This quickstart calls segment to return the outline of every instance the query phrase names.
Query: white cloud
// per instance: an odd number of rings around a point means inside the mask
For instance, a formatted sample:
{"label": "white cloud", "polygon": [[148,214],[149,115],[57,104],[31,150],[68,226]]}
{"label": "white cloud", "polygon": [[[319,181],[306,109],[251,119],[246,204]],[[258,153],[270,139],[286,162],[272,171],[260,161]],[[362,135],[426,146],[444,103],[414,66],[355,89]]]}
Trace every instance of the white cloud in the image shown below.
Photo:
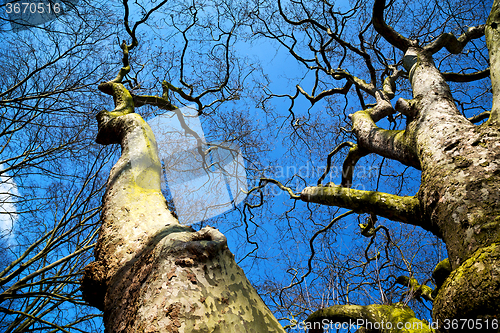
{"label": "white cloud", "polygon": [[[13,243],[14,237],[14,232],[13,232],[16,220],[17,220],[18,216],[16,212],[15,199],[18,195],[18,190],[16,184],[14,183],[13,178],[3,173],[0,177],[0,239],[2,239],[9,244]],[[0,170],[3,170],[3,166],[4,165],[0,164]]]}

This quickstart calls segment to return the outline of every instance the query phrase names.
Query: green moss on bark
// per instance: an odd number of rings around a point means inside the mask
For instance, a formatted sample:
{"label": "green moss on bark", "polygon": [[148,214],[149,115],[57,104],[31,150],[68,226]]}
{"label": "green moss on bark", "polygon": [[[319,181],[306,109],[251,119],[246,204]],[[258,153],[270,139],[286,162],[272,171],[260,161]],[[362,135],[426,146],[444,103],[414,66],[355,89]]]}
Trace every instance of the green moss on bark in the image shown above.
{"label": "green moss on bark", "polygon": [[489,246],[479,249],[459,267],[452,272],[441,287],[434,303],[433,313],[434,320],[443,323],[445,319],[490,318],[498,318],[498,304],[500,297],[500,246],[497,242]]}

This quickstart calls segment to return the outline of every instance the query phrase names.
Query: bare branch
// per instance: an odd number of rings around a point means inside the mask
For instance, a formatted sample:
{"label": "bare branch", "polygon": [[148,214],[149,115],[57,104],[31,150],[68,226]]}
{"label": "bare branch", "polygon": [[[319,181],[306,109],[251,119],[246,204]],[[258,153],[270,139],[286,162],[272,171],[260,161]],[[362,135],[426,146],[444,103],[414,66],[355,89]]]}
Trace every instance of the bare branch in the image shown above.
{"label": "bare branch", "polygon": [[159,108],[164,110],[171,111],[177,108],[169,102],[171,101],[168,101],[161,97],[157,96],[140,95],[136,95],[132,94],[132,99],[133,97],[134,104],[136,107],[140,107],[146,105],[151,105]]}
{"label": "bare branch", "polygon": [[339,145],[332,151],[328,154],[327,161],[327,165],[325,171],[322,176],[318,179],[317,185],[320,186],[322,182],[325,178],[329,172],[331,168],[331,161],[334,155],[336,154],[342,149],[346,147],[351,147],[352,150],[356,145],[351,142],[344,142]]}
{"label": "bare branch", "polygon": [[170,87],[174,87],[166,81],[162,82],[163,93],[161,97],[157,96],[152,96],[140,95],[142,96],[132,94],[133,100],[136,107],[139,107],[145,105],[152,105],[164,110],[171,111],[177,109],[177,107],[171,103],[168,94]]}
{"label": "bare branch", "polygon": [[470,40],[480,38],[484,36],[485,30],[485,24],[475,27],[471,27],[457,39],[453,34],[449,33],[445,33],[441,34],[438,38],[424,47],[424,50],[433,54],[439,52],[444,46],[451,54],[459,54],[467,44]]}
{"label": "bare branch", "polygon": [[261,178],[259,182],[259,185],[251,189],[247,194],[249,194],[256,190],[259,190],[264,187],[268,183],[276,185],[282,190],[287,192],[289,195],[291,199],[299,199],[301,198],[300,194],[297,194],[293,192],[291,188],[285,186],[278,181],[274,179],[268,178]]}
{"label": "bare branch", "polygon": [[306,273],[301,276],[298,280],[293,282],[289,285],[285,287],[280,290],[280,300],[282,297],[282,295],[285,290],[290,289],[297,285],[301,284],[309,274],[311,274],[313,266],[312,262],[316,253],[314,246],[314,242],[317,237],[321,234],[331,229],[333,225],[343,218],[348,216],[354,213],[354,211],[350,210],[333,218],[328,225],[323,228],[319,230],[310,238],[309,243],[311,254],[308,260],[308,269]]}
{"label": "bare branch", "polygon": [[472,73],[466,73],[468,74],[460,73],[442,73],[446,81],[457,82],[470,82],[482,79],[489,77],[490,73],[490,69],[488,67],[487,69]]}
{"label": "bare branch", "polygon": [[352,85],[352,81],[347,81],[343,88],[332,88],[334,89],[325,90],[315,96],[312,96],[307,93],[303,88],[298,85],[297,86],[298,91],[308,99],[311,103],[311,105],[313,105],[317,102],[325,97],[330,96],[335,94],[339,94],[346,95]]}
{"label": "bare branch", "polygon": [[388,100],[392,100],[394,98],[396,90],[396,86],[395,82],[403,72],[403,71],[399,70],[394,66],[389,66],[393,73],[384,79],[382,91]]}
{"label": "bare branch", "polygon": [[490,117],[491,111],[487,110],[489,111],[484,111],[484,112],[478,115],[474,116],[470,118],[468,118],[469,121],[473,123],[477,123],[484,120],[488,119]]}
{"label": "bare branch", "polygon": [[129,22],[130,8],[129,10],[128,0],[123,0],[124,10],[124,25],[127,32],[132,39],[131,45],[127,45],[128,49],[131,50],[137,46],[138,46],[138,41],[136,35],[136,31],[138,27],[142,24],[147,21],[151,14],[163,6],[168,0],[161,1],[158,5],[149,10],[140,20],[135,23],[132,29],[130,27]]}
{"label": "bare branch", "polygon": [[360,148],[359,145],[354,145],[349,151],[344,161],[342,169],[342,177],[341,186],[351,188],[352,184],[353,173],[356,165],[359,159],[369,154],[366,150]]}
{"label": "bare branch", "polygon": [[412,45],[412,41],[404,37],[398,33],[391,27],[387,25],[384,19],[384,11],[386,7],[386,0],[374,0],[373,11],[372,22],[376,31],[380,34],[391,44],[399,49],[404,52]]}

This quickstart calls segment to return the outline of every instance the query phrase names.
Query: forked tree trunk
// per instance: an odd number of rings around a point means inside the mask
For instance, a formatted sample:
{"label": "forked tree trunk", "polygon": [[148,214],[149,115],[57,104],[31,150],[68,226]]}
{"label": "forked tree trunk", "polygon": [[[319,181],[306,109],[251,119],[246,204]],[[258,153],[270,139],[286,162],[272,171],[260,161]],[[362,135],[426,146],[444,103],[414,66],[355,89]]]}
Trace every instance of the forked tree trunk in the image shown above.
{"label": "forked tree trunk", "polygon": [[[446,34],[425,46],[419,46],[417,41],[411,41],[398,34],[382,20],[386,0],[375,0],[373,25],[389,42],[405,52],[403,63],[408,73],[413,93],[413,99],[409,101],[399,100],[395,108],[407,117],[407,123],[404,131],[389,131],[376,127],[375,122],[395,111],[388,102],[386,91],[378,92],[376,108],[356,112],[352,117],[353,128],[358,140],[358,144],[364,151],[378,154],[422,170],[420,190],[415,197],[401,197],[375,192],[360,191],[336,186],[307,188],[302,194],[302,200],[354,209],[358,213],[371,213],[421,227],[432,232],[444,241],[448,251],[451,274],[440,277],[438,284],[439,290],[434,300],[433,313],[434,324],[439,324],[439,332],[445,332],[449,329],[461,331],[465,319],[472,319],[465,328],[473,328],[477,331],[500,331],[500,134],[499,110],[500,106],[500,0],[495,0],[487,25],[471,28],[459,39]],[[445,46],[451,53],[459,53],[468,40],[481,37],[485,33],[490,56],[490,67],[493,96],[493,106],[486,123],[476,126],[463,116],[457,108],[448,84],[433,62],[432,55]],[[311,323],[325,318],[342,321],[352,318],[362,318],[369,321],[390,321],[394,323],[408,317],[409,313],[402,312],[400,304],[394,306],[371,305],[363,307],[337,306],[318,311],[307,318]],[[409,331],[393,329],[388,331],[404,332]],[[428,332],[432,329],[427,326],[422,330]]]}

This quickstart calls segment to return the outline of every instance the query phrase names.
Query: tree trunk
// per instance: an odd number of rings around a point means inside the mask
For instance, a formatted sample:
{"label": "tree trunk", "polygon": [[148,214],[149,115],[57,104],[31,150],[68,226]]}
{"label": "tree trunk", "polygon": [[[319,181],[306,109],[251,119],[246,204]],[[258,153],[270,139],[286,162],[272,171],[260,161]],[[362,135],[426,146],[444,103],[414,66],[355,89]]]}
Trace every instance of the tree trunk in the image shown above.
{"label": "tree trunk", "polygon": [[[460,39],[446,33],[426,46],[419,46],[417,41],[411,41],[398,34],[383,21],[384,0],[377,0],[374,6],[374,27],[388,41],[405,52],[403,63],[408,73],[413,93],[413,99],[409,101],[399,99],[395,108],[407,117],[406,129],[401,131],[388,131],[377,127],[374,122],[396,111],[387,102],[388,93],[384,91],[377,92],[377,107],[352,114],[353,129],[358,139],[358,148],[419,168],[422,172],[420,189],[415,197],[401,197],[375,192],[360,191],[336,186],[308,188],[302,192],[302,200],[350,208],[361,213],[369,213],[418,226],[431,231],[446,243],[451,274],[441,277],[434,301],[433,311],[434,323],[439,324],[439,331],[444,332],[455,329],[450,323],[459,323],[458,330],[462,329],[460,319],[474,319],[475,330],[498,332],[500,312],[500,160],[499,95],[500,64],[498,53],[500,46],[500,0],[495,1],[486,26],[471,27]],[[469,39],[482,37],[485,33],[490,56],[490,68],[493,92],[493,107],[487,122],[477,127],[464,117],[457,108],[446,80],[434,64],[432,55],[445,46],[451,53],[459,53]],[[385,309],[375,316],[370,305],[356,310],[338,307],[321,310],[312,314],[308,320],[317,322],[323,318],[347,319],[350,315],[367,320],[392,320],[399,306],[389,306],[394,313],[386,314],[387,306],[378,306]]]}
{"label": "tree trunk", "polygon": [[500,140],[498,127],[490,124],[475,126],[462,116],[456,106],[444,78],[435,67],[429,54],[424,51],[409,49],[406,57],[417,55],[410,69],[414,106],[417,111],[415,118],[408,124],[409,134],[415,139],[415,151],[420,161],[422,169],[421,185],[418,195],[421,205],[422,217],[428,226],[446,243],[450,262],[453,272],[442,287],[434,304],[434,319],[441,321],[452,318],[478,318],[498,315],[498,299],[500,299],[500,279],[499,275],[500,253],[498,243],[500,239],[500,194],[498,186],[500,182],[500,168],[498,163],[500,156]]}
{"label": "tree trunk", "polygon": [[[191,227],[180,225],[168,209],[160,188],[160,167],[154,135],[145,121],[138,115],[117,106],[118,111],[111,112],[103,111],[97,115],[99,126],[98,142],[104,144],[121,143],[122,156],[111,170],[103,200],[102,225],[95,251],[96,261],[87,267],[82,284],[83,293],[88,302],[104,311],[104,324],[108,333],[119,332],[285,332],[261,299],[236,263],[227,246],[226,238],[214,228],[206,227],[196,233]],[[114,100],[126,101],[128,91],[121,91],[122,97]]]}
{"label": "tree trunk", "polygon": [[[489,122],[477,127],[461,115],[455,104],[448,86],[442,74],[436,69],[430,52],[424,48],[409,47],[405,55],[404,64],[409,73],[413,91],[413,99],[409,102],[399,101],[399,106],[406,114],[408,121],[405,131],[386,131],[377,127],[372,119],[376,110],[356,112],[353,116],[353,129],[364,149],[381,152],[388,150],[387,157],[399,156],[401,162],[410,165],[416,156],[422,171],[420,190],[415,197],[400,197],[383,193],[363,191],[336,186],[306,188],[302,193],[302,199],[306,201],[349,208],[361,213],[371,213],[425,228],[443,239],[447,247],[452,272],[441,286],[434,302],[433,313],[434,321],[443,324],[445,320],[475,318],[483,319],[482,323],[499,316],[500,282],[500,162],[500,135],[497,123],[491,116]],[[339,308],[331,311],[323,310],[311,315],[308,320],[316,321],[335,313],[335,318],[344,318],[346,313],[339,315]],[[391,147],[406,150],[395,155]],[[386,314],[375,318],[389,320]],[[367,319],[363,312],[358,312],[361,317]],[[440,331],[446,331],[442,325]]]}

